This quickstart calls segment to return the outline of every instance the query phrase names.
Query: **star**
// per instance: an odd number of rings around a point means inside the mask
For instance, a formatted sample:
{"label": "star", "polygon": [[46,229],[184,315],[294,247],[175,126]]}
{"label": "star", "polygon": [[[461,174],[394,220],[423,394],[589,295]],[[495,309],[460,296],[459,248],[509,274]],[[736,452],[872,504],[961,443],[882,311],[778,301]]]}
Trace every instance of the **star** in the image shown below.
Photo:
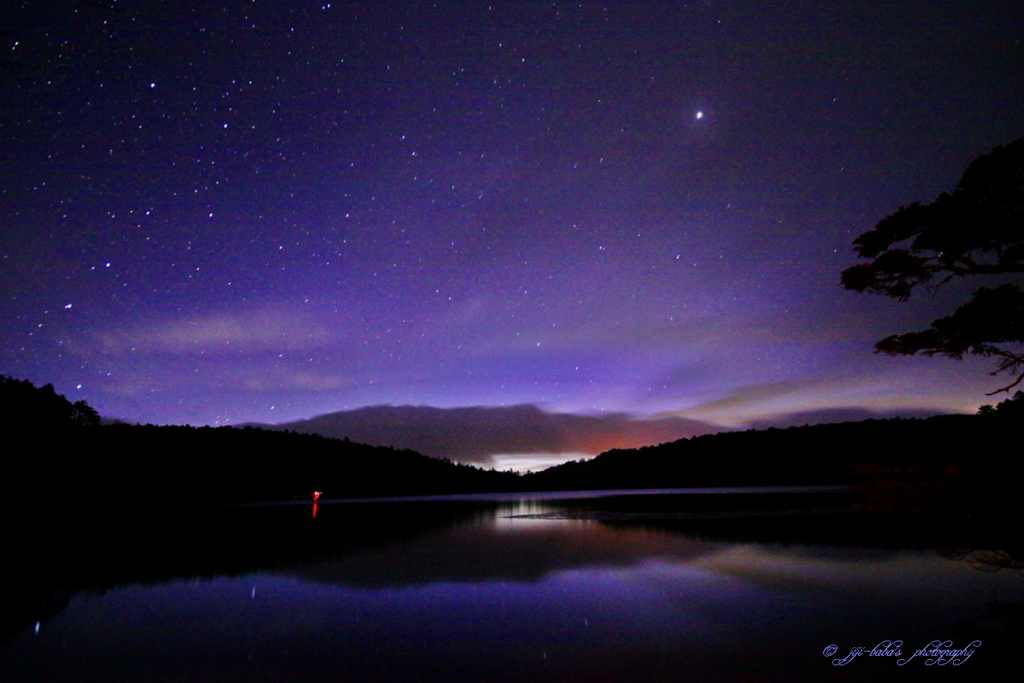
{"label": "star", "polygon": [[[559,3],[562,21],[551,36],[534,33],[551,16],[529,3],[500,21],[468,12],[454,20],[432,3],[394,0],[406,31],[392,35],[387,13],[326,11],[294,14],[283,2],[266,7],[267,29],[250,30],[249,0],[225,0],[218,30],[235,41],[218,46],[217,59],[199,58],[213,30],[211,17],[157,9],[104,34],[106,16],[70,17],[62,2],[3,18],[15,28],[83,21],[97,34],[71,32],[64,47],[26,30],[41,65],[0,81],[5,118],[18,123],[3,130],[4,180],[0,281],[0,373],[71,391],[105,415],[161,424],[288,420],[377,404],[469,406],[542,402],[552,410],[661,414],[706,404],[705,419],[734,426],[818,408],[885,409],[888,405],[974,412],[975,384],[874,356],[859,335],[871,308],[836,289],[839,272],[854,261],[849,242],[905,199],[956,181],[965,163],[1020,129],[1022,84],[997,50],[1014,32],[994,15],[975,16],[966,2],[907,3],[905,29],[895,43],[884,25],[835,26],[812,12],[805,23],[767,2],[734,27],[696,16],[681,3],[629,2],[609,14],[633,28],[612,28],[601,14]],[[915,58],[934,48],[929,17],[940,11],[971,26],[972,40],[949,46],[950,73]],[[66,48],[89,52],[88,67],[65,74],[56,67]],[[971,83],[973,126],[941,103],[960,101]],[[909,302],[900,316],[928,316],[925,300]],[[747,40],[753,24],[773,27],[773,38]],[[565,359],[580,356],[594,369],[585,378]],[[885,120],[871,115],[878,96],[891,101]],[[807,39],[833,58],[807,61]],[[120,45],[152,40],[153,44],[128,56]],[[841,208],[841,197],[858,197],[856,213]],[[850,398],[852,379],[874,387]],[[743,44],[710,57],[705,46]],[[824,34],[850,47],[832,53]],[[415,340],[396,345],[399,325]],[[914,181],[905,168],[927,169]]]}

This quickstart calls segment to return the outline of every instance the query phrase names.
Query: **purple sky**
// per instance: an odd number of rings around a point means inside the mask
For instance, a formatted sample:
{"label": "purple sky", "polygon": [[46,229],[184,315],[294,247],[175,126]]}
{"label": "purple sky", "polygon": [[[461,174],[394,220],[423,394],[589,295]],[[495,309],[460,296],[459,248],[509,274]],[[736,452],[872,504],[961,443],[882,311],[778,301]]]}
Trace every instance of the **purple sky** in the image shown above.
{"label": "purple sky", "polygon": [[855,262],[851,241],[897,207],[950,190],[972,158],[1024,134],[1024,7],[1018,1],[977,2],[547,2],[116,2],[117,12],[69,1],[4,7],[0,83],[1,371],[91,402],[104,415],[157,423],[280,422],[377,404],[449,407],[531,404],[556,412],[679,416],[725,427],[780,422],[805,411],[972,411],[1001,383],[985,375],[988,363],[874,356],[871,344],[887,334],[920,328],[966,299],[963,285],[905,303],[843,291],[837,285],[840,271]]}

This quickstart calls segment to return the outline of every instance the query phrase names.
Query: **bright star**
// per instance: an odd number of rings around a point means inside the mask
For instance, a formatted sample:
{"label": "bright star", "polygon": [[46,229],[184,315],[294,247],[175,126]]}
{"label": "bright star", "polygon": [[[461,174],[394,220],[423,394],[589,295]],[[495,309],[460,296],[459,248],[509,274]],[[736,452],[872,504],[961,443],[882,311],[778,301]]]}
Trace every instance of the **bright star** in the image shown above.
{"label": "bright star", "polygon": [[696,118],[698,119],[702,119],[703,117],[703,113],[702,111],[698,111],[696,114]]}

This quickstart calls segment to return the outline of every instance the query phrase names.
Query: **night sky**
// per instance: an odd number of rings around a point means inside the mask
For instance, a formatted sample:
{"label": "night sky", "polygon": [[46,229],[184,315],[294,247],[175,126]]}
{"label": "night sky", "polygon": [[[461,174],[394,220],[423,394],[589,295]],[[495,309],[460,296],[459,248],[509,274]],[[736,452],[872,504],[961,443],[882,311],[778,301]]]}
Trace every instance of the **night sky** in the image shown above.
{"label": "night sky", "polygon": [[856,261],[851,241],[898,207],[952,189],[973,158],[1024,134],[1024,4],[1008,2],[453,2],[115,2],[110,8],[70,0],[0,4],[0,274],[0,371],[87,401],[106,416],[153,423],[229,424],[286,421],[379,404],[439,407],[536,405],[548,412],[679,417],[731,428],[851,415],[973,411],[1006,381],[986,376],[989,362],[876,356],[871,345],[888,334],[919,329],[964,301],[971,287],[956,284],[906,303],[842,290],[838,274]]}

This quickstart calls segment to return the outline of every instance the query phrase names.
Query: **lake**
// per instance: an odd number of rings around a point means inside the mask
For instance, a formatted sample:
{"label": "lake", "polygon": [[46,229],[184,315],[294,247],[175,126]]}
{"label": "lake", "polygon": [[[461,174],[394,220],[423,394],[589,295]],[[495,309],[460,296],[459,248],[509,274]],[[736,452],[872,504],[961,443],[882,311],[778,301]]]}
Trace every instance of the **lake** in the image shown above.
{"label": "lake", "polygon": [[[45,596],[27,607],[0,655],[0,681],[732,681],[972,679],[999,671],[1019,648],[1024,578],[983,552],[925,547],[887,528],[884,519],[852,510],[850,495],[839,488],[798,489],[552,494],[365,501],[212,509],[176,523],[149,522],[136,506],[128,529],[93,530],[86,543],[72,521],[58,551],[37,546],[46,568],[27,558],[24,571],[5,581],[5,592]],[[932,644],[951,655],[914,653]]]}

